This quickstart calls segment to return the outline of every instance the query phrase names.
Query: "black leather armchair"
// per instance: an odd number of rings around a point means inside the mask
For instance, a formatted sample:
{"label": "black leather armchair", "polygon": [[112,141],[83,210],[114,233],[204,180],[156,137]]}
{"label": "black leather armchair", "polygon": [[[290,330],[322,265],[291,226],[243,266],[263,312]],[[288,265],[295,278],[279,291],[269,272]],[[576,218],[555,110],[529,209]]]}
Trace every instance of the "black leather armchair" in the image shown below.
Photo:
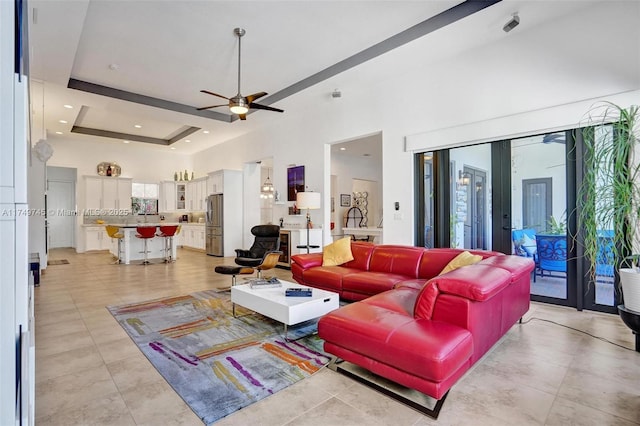
{"label": "black leather armchair", "polygon": [[242,266],[256,267],[260,265],[266,253],[279,250],[280,240],[280,227],[276,225],[256,225],[251,229],[251,233],[255,236],[254,242],[250,249],[235,249],[237,256],[235,259],[235,263]]}

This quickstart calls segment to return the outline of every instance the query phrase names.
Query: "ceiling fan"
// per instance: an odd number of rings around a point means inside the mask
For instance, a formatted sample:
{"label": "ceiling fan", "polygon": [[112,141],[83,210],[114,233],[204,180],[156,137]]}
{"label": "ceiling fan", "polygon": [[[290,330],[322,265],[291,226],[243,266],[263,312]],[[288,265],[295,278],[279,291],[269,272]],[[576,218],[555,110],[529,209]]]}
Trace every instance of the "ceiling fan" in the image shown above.
{"label": "ceiling fan", "polygon": [[238,91],[236,95],[230,98],[207,90],[200,90],[204,93],[228,100],[228,103],[224,104],[220,104],[197,108],[197,110],[203,110],[223,106],[228,106],[231,113],[237,114],[241,120],[246,120],[246,114],[251,109],[258,109],[279,112],[285,112],[281,109],[255,103],[254,101],[267,95],[267,92],[259,92],[246,96],[242,96],[240,88],[241,84],[241,38],[245,35],[246,31],[241,28],[235,28],[234,33],[238,38]]}

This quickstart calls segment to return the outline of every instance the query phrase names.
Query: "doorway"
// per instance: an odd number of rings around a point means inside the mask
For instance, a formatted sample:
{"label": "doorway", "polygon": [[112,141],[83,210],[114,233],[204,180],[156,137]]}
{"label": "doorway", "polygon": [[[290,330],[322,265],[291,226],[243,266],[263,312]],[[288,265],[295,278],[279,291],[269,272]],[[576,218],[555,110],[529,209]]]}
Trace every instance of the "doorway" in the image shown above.
{"label": "doorway", "polygon": [[533,229],[537,232],[545,232],[547,222],[552,215],[552,204],[553,180],[549,176],[548,178],[526,179],[522,179],[522,199],[523,205],[522,212],[523,228],[529,228]]}
{"label": "doorway", "polygon": [[75,240],[76,234],[75,230],[77,217],[76,204],[76,168],[52,167],[47,167],[46,215],[46,220],[45,231],[48,248],[61,248],[76,247]]}
{"label": "doorway", "polygon": [[[382,133],[376,133],[370,135],[337,143],[330,145],[329,193],[331,194],[330,225],[332,224],[331,235],[332,240],[344,237],[343,226],[344,228],[347,213],[351,207],[357,207],[366,211],[366,226],[374,228],[382,226],[383,209],[381,181],[382,183]],[[362,205],[366,201],[366,206]]]}

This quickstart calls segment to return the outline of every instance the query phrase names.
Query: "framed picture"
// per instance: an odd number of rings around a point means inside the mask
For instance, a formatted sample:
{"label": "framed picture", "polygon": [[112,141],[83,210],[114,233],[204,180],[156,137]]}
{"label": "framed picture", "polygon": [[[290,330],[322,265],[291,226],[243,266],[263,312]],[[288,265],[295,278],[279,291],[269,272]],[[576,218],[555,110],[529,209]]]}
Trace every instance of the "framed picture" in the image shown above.
{"label": "framed picture", "polygon": [[341,194],[340,197],[340,206],[343,207],[350,207],[351,203],[351,198],[350,194]]}
{"label": "framed picture", "polygon": [[296,201],[297,192],[305,192],[305,181],[304,166],[295,166],[287,168],[287,181],[288,201]]}

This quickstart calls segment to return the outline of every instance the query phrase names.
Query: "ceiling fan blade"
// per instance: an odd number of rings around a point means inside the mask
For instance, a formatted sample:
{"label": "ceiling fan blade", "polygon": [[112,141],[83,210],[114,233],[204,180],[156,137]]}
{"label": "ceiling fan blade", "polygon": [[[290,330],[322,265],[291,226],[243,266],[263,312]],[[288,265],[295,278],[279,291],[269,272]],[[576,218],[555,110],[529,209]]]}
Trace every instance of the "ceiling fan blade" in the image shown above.
{"label": "ceiling fan blade", "polygon": [[249,106],[250,109],[258,109],[271,111],[278,112],[284,112],[284,110],[268,106],[254,103],[251,103]]}
{"label": "ceiling fan blade", "polygon": [[203,110],[209,109],[222,106],[228,106],[228,104],[217,104],[219,105],[214,105],[205,107],[197,108],[198,111]]}
{"label": "ceiling fan blade", "polygon": [[228,100],[229,98],[225,96],[219,94],[206,90],[201,90],[202,93],[204,93],[208,94]]}
{"label": "ceiling fan blade", "polygon": [[238,115],[241,121],[242,120],[246,120],[246,114],[238,114]]}
{"label": "ceiling fan blade", "polygon": [[269,93],[263,92],[259,92],[246,96],[247,103],[251,103],[254,101],[267,95]]}

